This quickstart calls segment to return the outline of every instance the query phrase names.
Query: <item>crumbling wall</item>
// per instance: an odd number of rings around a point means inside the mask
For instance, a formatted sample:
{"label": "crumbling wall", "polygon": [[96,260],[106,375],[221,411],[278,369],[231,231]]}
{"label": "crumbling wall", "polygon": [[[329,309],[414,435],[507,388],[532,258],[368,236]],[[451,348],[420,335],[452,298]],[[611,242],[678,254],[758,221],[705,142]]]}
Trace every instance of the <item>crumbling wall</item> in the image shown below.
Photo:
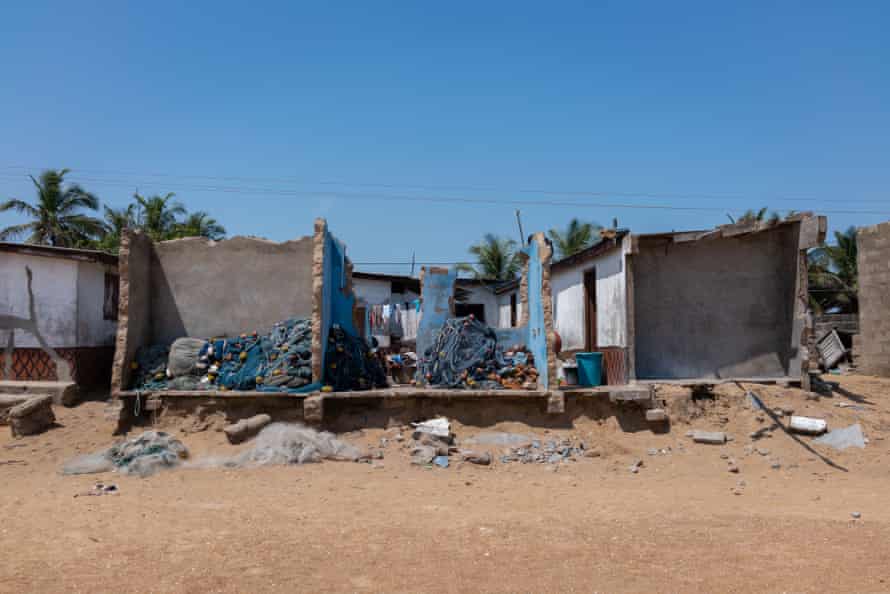
{"label": "crumbling wall", "polygon": [[873,375],[890,376],[890,221],[875,226],[860,228],[857,236],[858,250],[859,300],[860,335],[857,343],[857,365],[862,372]]}
{"label": "crumbling wall", "polygon": [[[354,324],[355,297],[352,287],[351,264],[346,256],[346,247],[330,233],[324,219],[317,219],[315,225],[313,261],[314,270],[313,287],[313,300],[321,299],[320,304],[313,301],[313,379],[319,382],[323,377],[324,363],[328,334],[335,323],[352,335],[357,334]],[[320,275],[318,266],[320,260]]]}
{"label": "crumbling wall", "polygon": [[125,231],[122,236],[119,254],[119,303],[117,333],[112,373],[112,392],[126,390],[130,383],[130,365],[138,348],[148,343],[151,335],[151,304],[150,297],[151,275],[151,240],[140,231]]}
{"label": "crumbling wall", "polygon": [[640,379],[759,377],[787,377],[800,375],[800,331],[796,299],[800,251],[799,224],[785,224],[754,233],[678,242],[662,237],[640,237],[632,259],[635,374]]}
{"label": "crumbling wall", "polygon": [[151,343],[169,343],[182,336],[209,337],[231,335],[249,331],[268,331],[274,323],[290,317],[310,317],[312,313],[312,237],[306,237],[281,243],[250,237],[237,237],[216,242],[203,238],[188,238],[156,243],[151,253]]}

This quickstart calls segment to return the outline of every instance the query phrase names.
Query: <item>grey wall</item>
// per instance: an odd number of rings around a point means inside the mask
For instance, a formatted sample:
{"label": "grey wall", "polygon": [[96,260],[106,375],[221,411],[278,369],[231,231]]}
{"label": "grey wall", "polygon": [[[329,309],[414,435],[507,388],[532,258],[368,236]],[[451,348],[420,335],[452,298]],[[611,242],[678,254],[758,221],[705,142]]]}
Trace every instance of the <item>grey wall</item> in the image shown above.
{"label": "grey wall", "polygon": [[748,235],[671,244],[665,239],[639,237],[639,251],[632,258],[636,378],[641,379],[719,378],[736,377],[781,377],[799,374],[799,370],[789,369],[789,363],[797,354],[799,339],[793,332],[799,225],[795,223]]}
{"label": "grey wall", "polygon": [[862,372],[873,375],[890,376],[890,221],[870,227],[860,228],[857,235],[858,253],[860,337],[857,346],[857,364]]}
{"label": "grey wall", "polygon": [[216,242],[200,238],[190,238],[157,243],[154,247],[151,264],[151,343],[168,343],[181,336],[209,337],[268,330],[276,322],[291,317],[312,317],[312,274],[313,238],[307,237],[281,243],[256,238],[236,237]]}
{"label": "grey wall", "polygon": [[115,353],[112,371],[112,390],[127,390],[130,382],[130,364],[134,359],[136,351],[142,346],[149,343],[151,323],[150,285],[151,273],[151,240],[140,231],[124,232],[119,255],[119,273],[120,277],[119,310]]}

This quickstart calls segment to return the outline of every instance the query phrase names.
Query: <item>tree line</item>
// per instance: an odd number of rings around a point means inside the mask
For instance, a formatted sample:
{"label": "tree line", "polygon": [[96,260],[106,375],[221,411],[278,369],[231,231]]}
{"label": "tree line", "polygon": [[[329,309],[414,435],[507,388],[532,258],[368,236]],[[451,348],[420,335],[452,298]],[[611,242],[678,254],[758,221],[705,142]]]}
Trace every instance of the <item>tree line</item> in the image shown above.
{"label": "tree line", "polygon": [[100,212],[100,199],[77,184],[66,184],[64,179],[70,169],[45,170],[38,178],[29,176],[36,190],[36,197],[32,203],[13,198],[0,203],[0,212],[12,211],[27,216],[27,222],[0,229],[0,242],[24,238],[24,242],[62,247],[94,249],[117,253],[124,228],[141,229],[155,241],[195,236],[220,239],[226,235],[226,229],[205,211],[188,212],[182,203],[175,201],[175,193],[146,196],[134,193],[131,204],[115,210],[107,205],[102,206],[102,219],[91,214]]}

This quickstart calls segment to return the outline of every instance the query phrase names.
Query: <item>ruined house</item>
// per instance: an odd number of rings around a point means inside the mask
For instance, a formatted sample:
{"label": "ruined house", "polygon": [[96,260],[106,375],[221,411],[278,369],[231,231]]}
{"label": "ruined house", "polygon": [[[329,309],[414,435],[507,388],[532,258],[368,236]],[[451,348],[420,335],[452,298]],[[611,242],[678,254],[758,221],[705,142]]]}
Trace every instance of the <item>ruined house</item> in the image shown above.
{"label": "ruined house", "polygon": [[806,250],[819,244],[825,236],[826,218],[801,213],[776,223],[758,222],[727,225],[711,230],[636,235],[621,231],[607,233],[597,245],[552,265],[554,325],[562,340],[563,350],[570,353],[582,350],[602,351],[609,384],[641,380],[700,380],[754,379],[807,381],[809,366],[808,339],[811,332],[808,311]]}

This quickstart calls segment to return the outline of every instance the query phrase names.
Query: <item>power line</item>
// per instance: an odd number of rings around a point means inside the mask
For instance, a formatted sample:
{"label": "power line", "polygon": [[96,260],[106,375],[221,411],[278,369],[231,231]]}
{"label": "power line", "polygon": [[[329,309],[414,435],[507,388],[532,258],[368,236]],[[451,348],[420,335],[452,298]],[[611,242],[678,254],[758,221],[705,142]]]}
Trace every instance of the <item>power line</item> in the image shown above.
{"label": "power line", "polygon": [[[726,193],[680,193],[590,190],[590,191],[517,188],[507,188],[490,186],[426,184],[406,184],[355,182],[335,180],[308,181],[297,177],[257,177],[154,173],[141,173],[130,171],[79,168],[72,173],[83,172],[92,173],[96,175],[118,175],[160,178],[178,180],[187,179],[277,183],[311,185],[332,185],[392,189],[436,190],[558,195],[563,196],[593,196],[602,197],[613,196],[623,198],[663,198],[675,200],[714,199],[757,200],[777,202],[801,202],[834,201],[826,198],[795,196],[757,195]],[[853,202],[879,204],[888,204],[888,200],[878,199],[846,198],[843,202]],[[14,165],[5,165],[0,168],[16,170],[37,171],[45,168]]]}
{"label": "power line", "polygon": [[[553,200],[503,200],[483,198],[471,198],[452,196],[428,196],[408,194],[394,194],[330,191],[281,189],[275,188],[255,188],[236,186],[179,185],[178,188],[196,192],[205,192],[260,195],[274,195],[286,197],[321,197],[370,200],[420,202],[451,204],[482,204],[512,206],[539,206],[585,208],[601,208],[647,210],[662,210],[696,212],[718,212],[724,214],[728,212],[738,212],[743,208],[696,206],[682,206],[659,204],[634,204],[614,202],[573,202]],[[138,182],[73,176],[79,181],[97,184],[131,188],[142,186],[151,186],[154,182]],[[877,215],[890,216],[890,211],[833,209],[819,209],[819,213],[830,214]]]}

